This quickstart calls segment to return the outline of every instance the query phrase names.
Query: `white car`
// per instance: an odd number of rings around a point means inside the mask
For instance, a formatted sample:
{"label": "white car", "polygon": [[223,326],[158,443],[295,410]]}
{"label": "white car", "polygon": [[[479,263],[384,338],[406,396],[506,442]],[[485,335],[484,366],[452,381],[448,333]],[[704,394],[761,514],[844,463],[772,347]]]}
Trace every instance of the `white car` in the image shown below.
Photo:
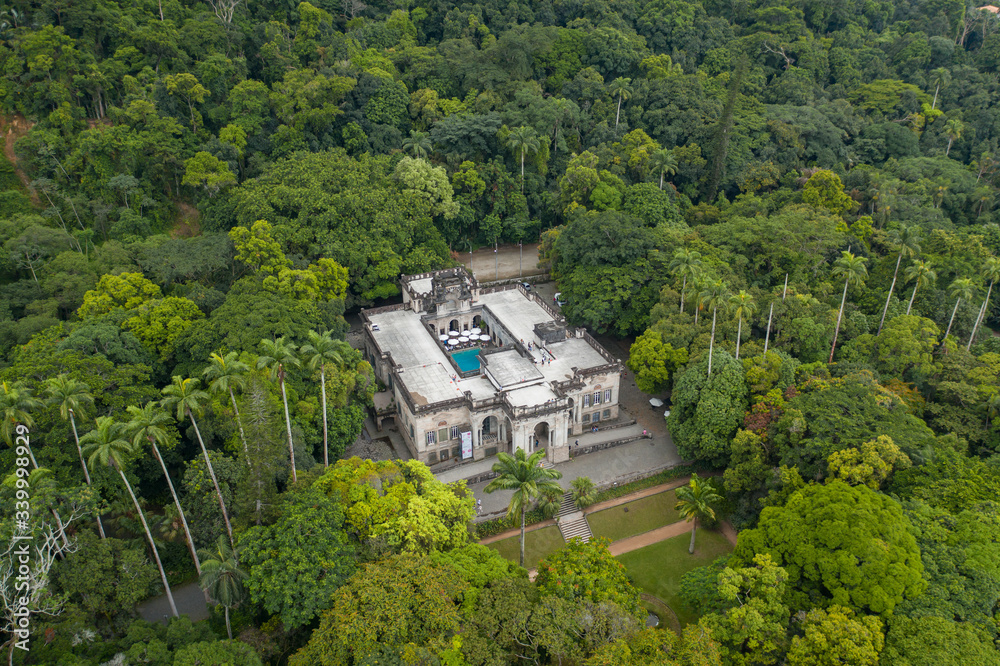
{"label": "white car", "polygon": [[561,297],[561,292],[556,292],[553,299],[556,304],[560,307],[564,306],[566,302],[566,301],[562,300]]}

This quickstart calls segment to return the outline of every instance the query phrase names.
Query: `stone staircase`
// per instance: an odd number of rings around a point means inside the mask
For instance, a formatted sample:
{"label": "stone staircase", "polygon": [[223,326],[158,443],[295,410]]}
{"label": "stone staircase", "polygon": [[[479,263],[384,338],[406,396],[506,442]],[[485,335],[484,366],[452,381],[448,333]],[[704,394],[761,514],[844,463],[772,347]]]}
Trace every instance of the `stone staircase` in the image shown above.
{"label": "stone staircase", "polygon": [[586,543],[594,536],[582,511],[576,509],[570,492],[565,492],[563,497],[559,512],[557,514],[557,523],[564,540],[568,542],[572,538],[579,538]]}
{"label": "stone staircase", "polygon": [[549,458],[543,458],[539,463],[539,467],[546,469],[554,469],[554,464],[547,459]]}

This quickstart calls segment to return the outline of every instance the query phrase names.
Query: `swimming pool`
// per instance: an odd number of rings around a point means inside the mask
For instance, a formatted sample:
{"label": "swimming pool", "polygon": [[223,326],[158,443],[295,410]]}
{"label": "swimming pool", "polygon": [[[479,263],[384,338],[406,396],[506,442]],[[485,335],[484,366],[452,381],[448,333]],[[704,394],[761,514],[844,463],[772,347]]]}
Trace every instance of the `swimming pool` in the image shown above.
{"label": "swimming pool", "polygon": [[452,357],[462,373],[480,369],[479,349],[469,349],[451,354]]}

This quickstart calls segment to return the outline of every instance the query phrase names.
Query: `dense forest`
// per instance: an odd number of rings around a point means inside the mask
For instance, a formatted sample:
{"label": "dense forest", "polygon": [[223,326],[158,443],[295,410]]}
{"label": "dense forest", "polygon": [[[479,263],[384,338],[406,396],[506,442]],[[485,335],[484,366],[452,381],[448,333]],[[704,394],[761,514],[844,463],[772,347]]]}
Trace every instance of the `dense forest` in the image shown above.
{"label": "dense forest", "polygon": [[[0,533],[8,546],[0,562],[5,659],[14,664],[366,664],[1000,665],[1000,338],[995,282],[1000,281],[1000,10],[964,0],[627,0],[242,2],[238,0],[8,0],[0,10],[0,435]],[[684,576],[684,595],[697,617],[680,633],[643,627],[637,590],[601,542],[569,545],[541,564],[537,578],[474,541],[475,504],[463,483],[444,485],[422,463],[344,460],[378,388],[370,367],[346,341],[346,313],[398,295],[398,276],[456,265],[457,252],[522,241],[540,242],[540,261],[560,286],[569,322],[631,343],[629,366],[642,390],[672,400],[667,424],[681,457],[713,476],[719,515],[741,531],[735,552]],[[209,622],[138,620],[135,604],[191,579],[203,581],[214,610]],[[32,536],[31,576],[17,589],[16,535]],[[17,649],[17,607],[30,614],[30,650]]]}

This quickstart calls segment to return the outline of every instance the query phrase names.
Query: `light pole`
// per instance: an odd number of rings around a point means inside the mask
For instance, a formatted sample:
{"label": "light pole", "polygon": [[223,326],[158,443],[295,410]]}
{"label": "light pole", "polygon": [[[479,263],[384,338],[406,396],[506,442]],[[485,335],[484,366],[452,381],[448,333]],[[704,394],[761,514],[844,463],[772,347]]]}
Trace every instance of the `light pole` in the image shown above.
{"label": "light pole", "polygon": [[495,243],[495,280],[498,280],[498,245],[496,240]]}
{"label": "light pole", "polygon": [[519,240],[519,278],[523,277],[522,276],[522,268],[523,248],[522,241]]}

